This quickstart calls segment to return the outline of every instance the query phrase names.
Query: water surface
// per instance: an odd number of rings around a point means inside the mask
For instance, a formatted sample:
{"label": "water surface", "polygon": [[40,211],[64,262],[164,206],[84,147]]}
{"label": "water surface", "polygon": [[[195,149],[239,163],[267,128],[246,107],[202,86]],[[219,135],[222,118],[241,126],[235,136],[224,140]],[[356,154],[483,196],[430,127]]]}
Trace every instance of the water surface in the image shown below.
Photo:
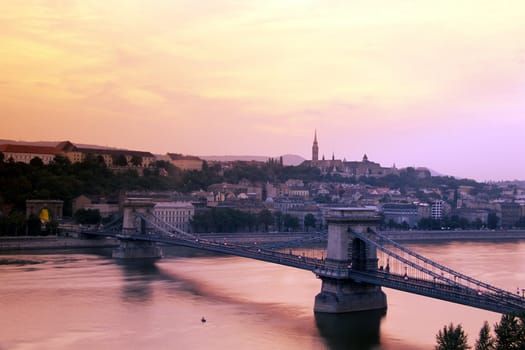
{"label": "water surface", "polygon": [[[312,273],[287,267],[237,257],[214,255],[183,248],[165,248],[166,257],[152,265],[118,262],[110,257],[110,250],[71,250],[0,254],[0,350],[53,349],[255,349],[431,349],[435,344],[435,334],[447,323],[462,324],[469,336],[469,342],[472,346],[484,321],[492,325],[500,320],[499,314],[386,289],[389,307],[386,313],[361,313],[354,315],[314,315],[313,310],[314,297],[320,291],[321,283]],[[456,242],[445,244],[420,244],[409,246],[421,254],[474,277],[511,291],[525,287],[525,242],[490,243],[486,242],[466,243]]]}

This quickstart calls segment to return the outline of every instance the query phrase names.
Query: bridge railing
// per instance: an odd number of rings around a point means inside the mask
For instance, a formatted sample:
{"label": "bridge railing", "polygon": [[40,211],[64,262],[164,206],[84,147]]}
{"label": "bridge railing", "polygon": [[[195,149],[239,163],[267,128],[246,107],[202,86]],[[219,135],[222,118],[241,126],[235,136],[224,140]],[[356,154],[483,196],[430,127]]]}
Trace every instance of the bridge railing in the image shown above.
{"label": "bridge railing", "polygon": [[[493,302],[525,310],[525,299],[517,295],[465,275],[422,256],[411,250],[398,244],[390,239],[386,241],[388,245],[385,245],[378,233],[372,232],[379,238],[377,241],[363,234],[356,232],[351,232],[360,239],[374,246],[389,256],[392,260],[396,260],[407,266],[411,267],[420,273],[409,276],[401,271],[382,276],[396,275],[406,281],[418,281],[418,285],[433,286],[433,285],[440,286],[443,290],[446,285],[449,291],[459,291],[465,295],[472,296],[474,295],[483,296],[482,299],[487,302]],[[389,246],[392,246],[408,256],[408,258],[397,253]],[[433,270],[426,267],[428,265],[432,266]],[[446,274],[454,277],[449,279]],[[376,273],[374,270],[369,272]],[[412,261],[410,257],[414,258]]]}
{"label": "bridge railing", "polygon": [[434,267],[438,269],[439,271],[456,277],[455,284],[458,278],[470,283],[480,288],[500,294],[514,297],[516,296],[512,293],[493,286],[489,284],[457,271],[425,257],[405,247],[391,239],[385,236],[374,230],[370,230],[370,232],[377,236],[380,242],[384,242],[391,246],[396,248],[413,257],[417,260],[423,263]]}

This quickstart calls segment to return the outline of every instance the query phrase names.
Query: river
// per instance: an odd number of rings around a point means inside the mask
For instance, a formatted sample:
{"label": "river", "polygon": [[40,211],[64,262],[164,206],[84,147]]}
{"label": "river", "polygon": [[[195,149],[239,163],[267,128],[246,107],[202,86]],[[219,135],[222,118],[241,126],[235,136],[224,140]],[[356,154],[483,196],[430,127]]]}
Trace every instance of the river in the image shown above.
{"label": "river", "polygon": [[[448,323],[461,324],[468,335],[469,344],[473,346],[484,320],[492,326],[501,319],[499,314],[387,289],[388,307],[386,314],[362,313],[354,315],[314,315],[313,310],[314,297],[320,291],[321,283],[312,273],[287,267],[236,257],[215,255],[184,248],[164,247],[165,257],[153,265],[119,262],[112,259],[110,249],[15,252],[0,252],[0,350],[82,349],[291,349],[431,349],[435,344],[435,334]],[[478,242],[461,242],[406,245],[419,253],[478,279],[510,291],[525,287],[525,241],[500,243]]]}

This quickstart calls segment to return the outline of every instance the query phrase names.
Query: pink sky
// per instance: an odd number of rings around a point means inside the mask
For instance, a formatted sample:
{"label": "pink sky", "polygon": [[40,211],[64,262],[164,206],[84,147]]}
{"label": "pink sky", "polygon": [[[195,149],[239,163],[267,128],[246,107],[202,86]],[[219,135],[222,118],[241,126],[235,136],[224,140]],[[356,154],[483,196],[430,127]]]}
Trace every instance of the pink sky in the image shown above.
{"label": "pink sky", "polygon": [[245,154],[275,156],[291,152],[310,159],[313,133],[317,129],[321,154],[354,160],[366,155],[386,166],[427,166],[442,173],[481,180],[525,179],[525,163],[521,154],[525,148],[525,3],[521,1],[436,1],[378,0],[360,1],[312,0],[244,1],[222,0],[211,1],[133,0],[89,1],[42,0],[4,3],[0,15],[0,88],[1,138],[20,140],[67,140],[161,153],[172,152],[199,155]]}

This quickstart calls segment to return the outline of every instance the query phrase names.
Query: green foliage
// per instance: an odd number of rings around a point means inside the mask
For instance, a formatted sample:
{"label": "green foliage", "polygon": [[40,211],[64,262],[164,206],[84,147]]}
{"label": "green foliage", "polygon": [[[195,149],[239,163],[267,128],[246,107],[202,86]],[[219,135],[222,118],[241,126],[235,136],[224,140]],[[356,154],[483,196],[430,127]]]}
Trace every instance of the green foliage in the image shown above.
{"label": "green foliage", "polygon": [[294,231],[298,229],[300,225],[299,220],[298,218],[289,214],[284,214],[283,218],[283,222],[285,230],[290,231]]}
{"label": "green foliage", "polygon": [[264,227],[264,231],[268,232],[269,227],[273,222],[273,214],[267,209],[265,209],[258,213],[257,222]]}
{"label": "green foliage", "polygon": [[524,321],[512,315],[502,315],[500,323],[495,325],[496,341],[496,350],[512,350],[525,349],[525,332]]}
{"label": "green foliage", "polygon": [[130,162],[132,165],[137,167],[142,165],[143,160],[142,157],[141,157],[137,155],[133,155],[130,161]]}
{"label": "green foliage", "polygon": [[490,229],[495,229],[498,227],[499,217],[493,212],[492,212],[488,214],[487,223],[487,227]]}
{"label": "green foliage", "polygon": [[275,225],[278,230],[294,231],[298,229],[300,225],[299,220],[297,217],[277,212],[273,214],[269,210],[264,210],[257,214],[251,213],[229,208],[213,208],[196,212],[191,223],[194,232],[214,232],[219,233],[230,232],[251,231],[262,228],[267,231],[272,223],[276,221]]}
{"label": "green foliage", "polygon": [[74,218],[77,223],[91,225],[98,224],[100,223],[102,218],[98,209],[80,209],[75,212],[74,217]]}
{"label": "green foliage", "polygon": [[128,164],[128,162],[125,155],[123,154],[113,155],[113,164],[117,166],[127,166]]}
{"label": "green foliage", "polygon": [[0,215],[0,235],[11,236],[17,236],[26,234],[26,218],[22,213],[18,212],[13,212],[9,215]]}
{"label": "green foliage", "polygon": [[305,228],[311,227],[309,228],[315,228],[316,223],[316,219],[314,215],[310,213],[309,213],[305,215],[304,220],[304,224]]}
{"label": "green foliage", "polygon": [[454,326],[451,322],[448,326],[444,326],[442,330],[440,330],[436,336],[436,340],[437,344],[435,348],[437,350],[460,350],[469,349],[470,347],[468,346],[467,337],[461,325]]}
{"label": "green foliage", "polygon": [[209,232],[223,233],[227,232],[252,231],[257,224],[257,215],[255,214],[234,209],[228,208],[212,208],[210,209],[196,212],[191,220],[191,224],[194,232],[200,232],[198,233]]}
{"label": "green foliage", "polygon": [[30,160],[29,165],[33,167],[40,167],[44,165],[44,164],[41,158],[37,157],[35,157]]}
{"label": "green foliage", "polygon": [[495,339],[491,336],[490,331],[490,327],[487,321],[485,321],[484,324],[479,333],[479,337],[475,344],[475,350],[494,350],[495,348]]}
{"label": "green foliage", "polygon": [[440,219],[426,218],[421,219],[418,223],[418,229],[425,230],[436,230],[445,229],[449,230],[462,229],[480,229],[483,225],[480,219],[475,220],[477,221],[469,222],[466,218],[462,218],[456,215],[446,216]]}
{"label": "green foliage", "polygon": [[40,220],[36,215],[32,214],[28,219],[27,222],[27,234],[30,235],[40,235],[42,232],[42,225]]}

